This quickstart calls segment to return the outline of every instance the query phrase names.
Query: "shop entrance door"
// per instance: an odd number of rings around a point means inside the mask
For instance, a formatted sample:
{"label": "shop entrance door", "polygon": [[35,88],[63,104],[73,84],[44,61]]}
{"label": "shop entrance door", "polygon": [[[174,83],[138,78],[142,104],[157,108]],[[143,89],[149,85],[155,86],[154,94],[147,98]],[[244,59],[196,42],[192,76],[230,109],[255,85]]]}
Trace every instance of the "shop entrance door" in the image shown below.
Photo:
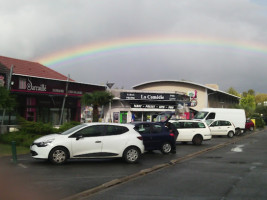
{"label": "shop entrance door", "polygon": [[120,114],[120,123],[127,123],[127,112],[123,111],[121,111]]}

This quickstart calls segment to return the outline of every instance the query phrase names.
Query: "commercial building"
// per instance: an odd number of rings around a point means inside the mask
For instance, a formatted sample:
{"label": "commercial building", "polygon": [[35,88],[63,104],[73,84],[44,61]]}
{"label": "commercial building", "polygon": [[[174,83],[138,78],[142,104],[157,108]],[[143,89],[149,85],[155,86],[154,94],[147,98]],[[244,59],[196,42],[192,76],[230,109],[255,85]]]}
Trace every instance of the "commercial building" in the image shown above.
{"label": "commercial building", "polygon": [[203,108],[213,107],[214,108],[229,108],[234,105],[239,103],[240,97],[227,93],[223,91],[219,90],[219,86],[215,84],[208,84],[204,85],[187,81],[165,80],[161,80],[157,81],[153,81],[139,84],[132,88],[136,90],[149,91],[177,91],[182,92],[186,94],[190,97],[190,107],[195,110],[199,111]]}
{"label": "commercial building", "polygon": [[[53,70],[36,62],[27,61],[23,60],[0,56],[0,75],[1,83],[6,87],[9,85],[11,93],[15,94],[18,104],[14,112],[7,112],[4,118],[4,124],[12,124],[16,123],[16,116],[19,115],[30,121],[41,121],[46,123],[49,122],[55,125],[69,121],[81,121],[81,96],[85,93],[90,93],[96,91],[102,91],[107,90],[105,86],[90,84],[80,83]],[[0,121],[2,121],[3,115],[3,111],[0,110]]]}
{"label": "commercial building", "polygon": [[179,111],[180,118],[188,118],[189,110],[183,109],[183,106],[189,103],[189,98],[186,94],[179,92],[150,91],[132,90],[111,90],[111,93],[115,96],[110,105],[105,106],[104,111],[105,114],[104,119],[106,121],[110,121],[118,123],[123,123],[137,121],[154,121],[157,115],[162,112],[169,111]]}
{"label": "commercial building", "polygon": [[133,87],[133,90],[110,90],[115,97],[110,105],[105,107],[104,114],[105,112],[105,120],[109,119],[110,121],[123,123],[133,121],[154,121],[155,117],[161,112],[168,111],[176,111],[180,118],[188,119],[192,118],[195,113],[203,108],[211,107],[218,108],[229,108],[235,104],[239,104],[240,97],[238,97],[220,90],[217,85],[203,85],[186,81],[165,81],[153,81],[140,84]]}

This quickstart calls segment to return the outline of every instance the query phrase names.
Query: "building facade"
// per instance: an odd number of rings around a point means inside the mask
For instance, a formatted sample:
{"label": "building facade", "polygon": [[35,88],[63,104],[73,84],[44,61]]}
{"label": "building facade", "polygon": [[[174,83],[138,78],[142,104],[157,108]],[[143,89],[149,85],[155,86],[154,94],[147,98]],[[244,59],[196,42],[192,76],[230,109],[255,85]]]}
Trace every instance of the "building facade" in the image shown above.
{"label": "building facade", "polygon": [[81,121],[81,96],[85,93],[90,93],[96,91],[102,91],[106,90],[106,86],[80,83],[76,82],[70,78],[63,75],[38,63],[0,56],[0,74],[4,87],[9,86],[10,93],[16,96],[17,104],[15,111],[9,112],[3,117],[3,109],[0,113],[0,119],[4,120],[4,124],[15,124],[18,115],[29,121],[41,121],[47,123],[51,123],[55,125],[63,124],[64,122],[75,121]]}
{"label": "building facade", "polygon": [[124,123],[138,121],[155,121],[157,115],[162,112],[169,111],[175,111],[179,114],[180,118],[189,118],[189,109],[184,109],[188,104],[190,99],[186,94],[178,92],[151,91],[132,90],[111,90],[111,93],[115,96],[110,105],[105,106],[104,111],[105,114],[104,119],[106,121],[111,121],[117,123]]}
{"label": "building facade", "polygon": [[238,103],[239,105],[240,97],[230,94],[220,90],[217,84],[211,84],[203,85],[191,82],[185,81],[166,81],[162,80],[160,81],[156,81],[148,82],[137,85],[133,87],[133,89],[145,91],[177,91],[182,92],[186,94],[190,97],[190,108],[194,109],[194,110],[198,111],[202,109],[211,107],[216,108],[228,108]]}
{"label": "building facade", "polygon": [[228,108],[239,103],[240,98],[238,97],[219,90],[217,85],[203,85],[185,81],[155,81],[151,82],[143,83],[133,87],[133,90],[110,90],[114,96],[112,103],[104,108],[105,117],[104,121],[109,121],[123,123],[134,121],[154,121],[157,114],[166,111],[171,111],[176,112],[179,118],[187,119],[191,119],[196,112],[204,108],[212,107],[217,108]]}

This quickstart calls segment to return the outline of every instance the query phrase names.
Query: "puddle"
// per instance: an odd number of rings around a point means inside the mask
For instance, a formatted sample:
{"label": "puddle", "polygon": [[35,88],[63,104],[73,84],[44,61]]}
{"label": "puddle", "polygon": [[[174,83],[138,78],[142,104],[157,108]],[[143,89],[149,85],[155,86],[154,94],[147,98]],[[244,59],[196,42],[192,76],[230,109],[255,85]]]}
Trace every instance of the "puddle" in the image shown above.
{"label": "puddle", "polygon": [[237,145],[236,147],[231,149],[232,152],[243,152],[243,149],[244,145]]}

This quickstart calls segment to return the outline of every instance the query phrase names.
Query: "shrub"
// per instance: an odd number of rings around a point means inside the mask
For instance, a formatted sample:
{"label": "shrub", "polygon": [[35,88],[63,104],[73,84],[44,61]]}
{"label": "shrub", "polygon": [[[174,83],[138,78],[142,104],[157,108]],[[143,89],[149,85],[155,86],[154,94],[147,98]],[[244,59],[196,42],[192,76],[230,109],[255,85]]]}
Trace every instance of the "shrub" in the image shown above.
{"label": "shrub", "polygon": [[251,118],[256,120],[255,121],[256,128],[264,128],[265,124],[265,123],[262,117],[258,114],[254,114]]}
{"label": "shrub", "polygon": [[20,118],[19,121],[20,127],[20,131],[23,132],[27,133],[32,134],[44,135],[49,134],[54,132],[54,128],[53,128],[52,124],[44,123],[40,122],[36,122],[28,121],[23,118]]}
{"label": "shrub", "polygon": [[57,132],[64,132],[64,131],[69,129],[80,124],[80,122],[74,121],[70,121],[72,122],[63,123],[65,124],[61,125]]}
{"label": "shrub", "polygon": [[30,134],[24,132],[18,131],[17,132],[13,132],[5,134],[1,134],[0,137],[0,142],[4,144],[11,144],[12,141],[15,141],[18,146],[22,146],[29,147],[35,139],[36,139],[42,135]]}

